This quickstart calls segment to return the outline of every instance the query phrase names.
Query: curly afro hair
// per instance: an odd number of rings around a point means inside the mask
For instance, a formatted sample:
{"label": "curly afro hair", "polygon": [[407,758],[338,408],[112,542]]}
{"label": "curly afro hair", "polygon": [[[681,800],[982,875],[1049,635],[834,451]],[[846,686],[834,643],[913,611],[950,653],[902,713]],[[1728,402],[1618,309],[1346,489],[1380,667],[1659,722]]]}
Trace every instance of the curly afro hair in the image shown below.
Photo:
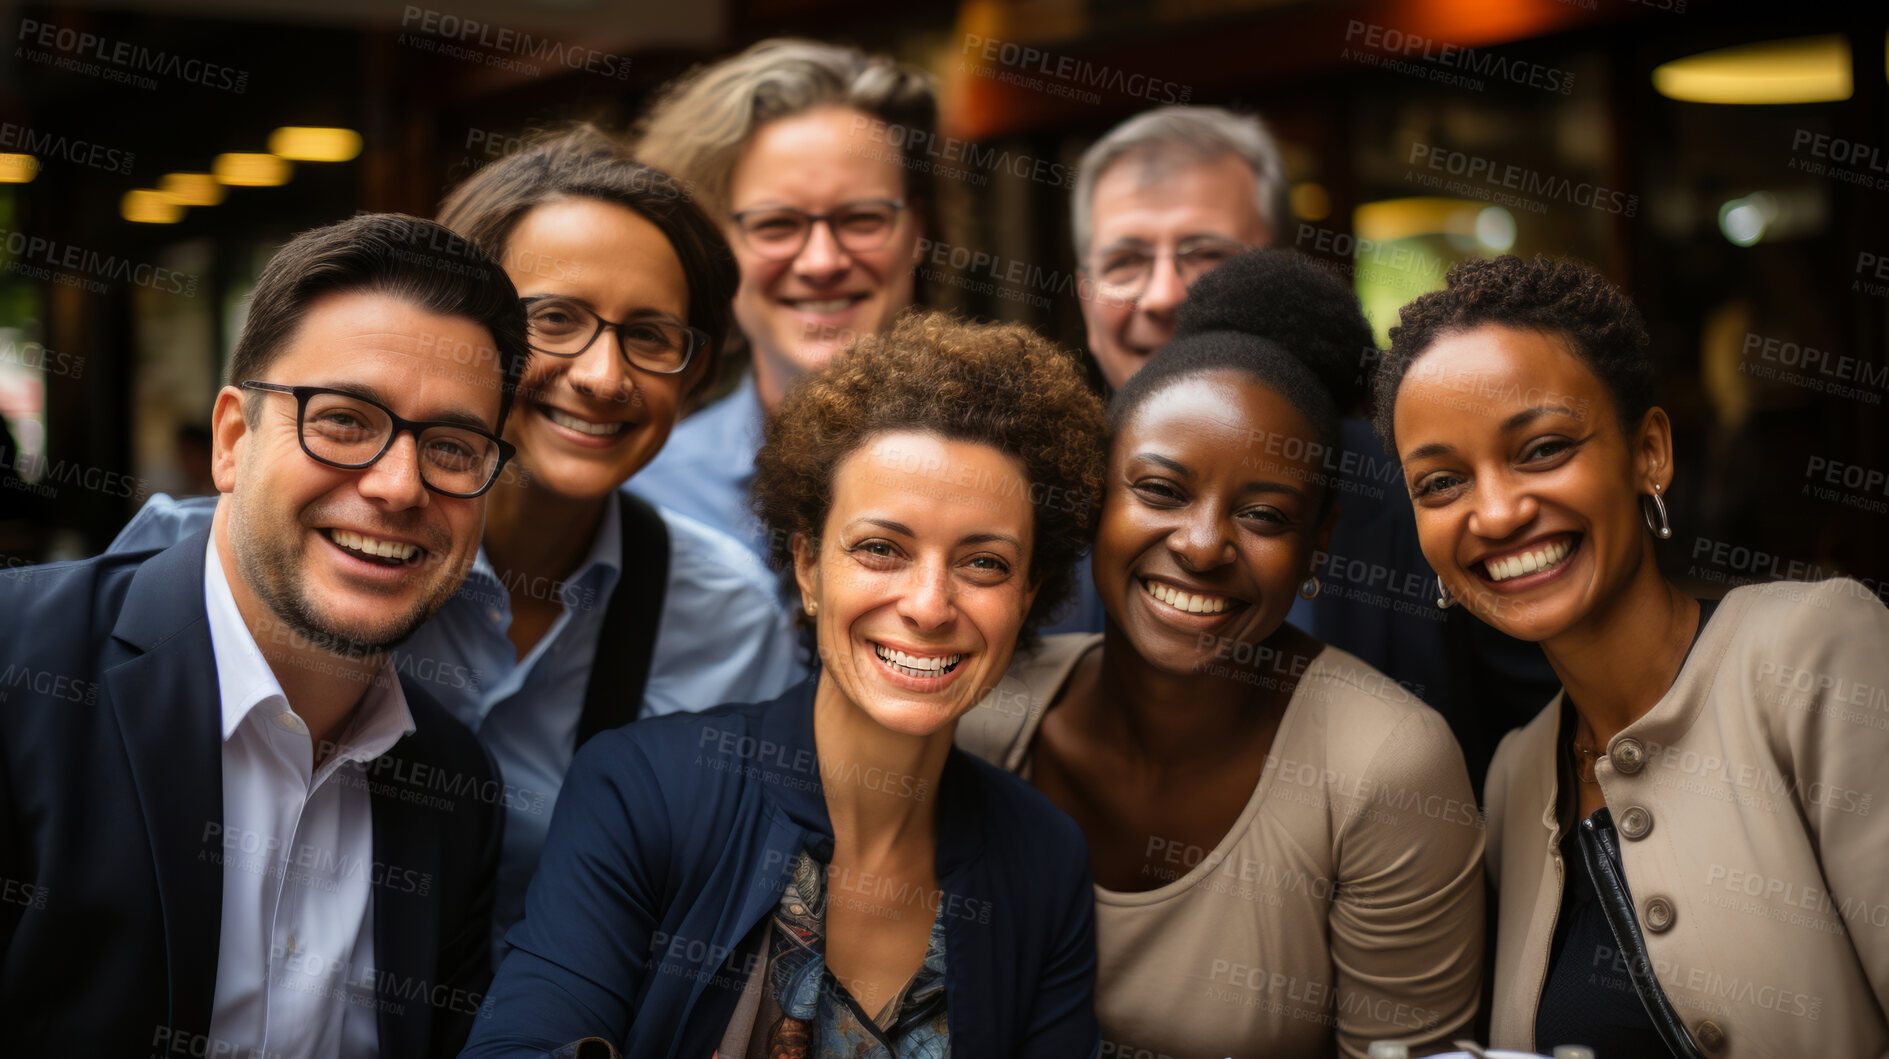
{"label": "curly afro hair", "polygon": [[[1111,428],[1119,428],[1145,400],[1179,380],[1216,371],[1239,371],[1287,399],[1310,422],[1332,468],[1340,465],[1340,417],[1364,399],[1367,367],[1380,357],[1370,328],[1351,289],[1305,255],[1286,249],[1255,249],[1238,254],[1196,280],[1179,310],[1174,338],[1117,392],[1109,410]],[[1335,499],[1335,491],[1327,490],[1321,501],[1321,516]]]}
{"label": "curly afro hair", "polygon": [[887,332],[857,340],[826,367],[797,381],[767,424],[764,443],[757,455],[752,505],[768,531],[769,562],[785,575],[792,569],[792,540],[797,534],[816,539],[822,534],[832,499],[832,477],[837,464],[878,434],[917,431],[990,446],[1020,460],[1026,472],[1034,515],[1034,542],[1028,569],[1039,590],[1019,640],[1029,646],[1043,620],[1059,608],[1074,587],[1074,565],[1092,542],[1104,475],[1105,424],[1101,400],[1090,390],[1074,358],[1026,327],[1012,324],[971,324],[941,312],[911,310]]}
{"label": "curly afro hair", "polygon": [[1374,427],[1387,451],[1395,456],[1394,411],[1398,391],[1413,362],[1440,338],[1488,325],[1562,336],[1571,352],[1607,387],[1624,430],[1633,431],[1654,403],[1654,367],[1647,354],[1648,336],[1640,313],[1626,295],[1590,265],[1538,256],[1529,262],[1511,254],[1492,259],[1469,259],[1452,268],[1444,290],[1423,294],[1401,308],[1399,325],[1390,329],[1391,347],[1378,367],[1374,381]]}

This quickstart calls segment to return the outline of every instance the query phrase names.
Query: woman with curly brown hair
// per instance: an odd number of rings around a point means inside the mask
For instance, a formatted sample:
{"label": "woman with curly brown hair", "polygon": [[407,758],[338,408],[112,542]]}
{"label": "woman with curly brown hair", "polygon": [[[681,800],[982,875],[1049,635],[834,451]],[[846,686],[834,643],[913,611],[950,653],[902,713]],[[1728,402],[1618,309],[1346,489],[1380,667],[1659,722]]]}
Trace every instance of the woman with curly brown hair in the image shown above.
{"label": "woman with curly brown hair", "polygon": [[468,1056],[532,1055],[592,1037],[632,1055],[743,1056],[1087,1056],[1095,1053],[1093,905],[1084,839],[1073,823],[1027,785],[952,747],[955,724],[1003,674],[1015,648],[1070,589],[1072,565],[1089,538],[1101,476],[1102,412],[1071,358],[1026,329],[915,313],[791,389],[759,455],[755,506],[775,534],[774,562],[793,571],[821,664],[815,676],[777,700],[649,720],[599,735],[580,752],[565,785],[541,867]]}
{"label": "woman with curly brown hair", "polygon": [[1380,1038],[1431,1048],[1463,1032],[1477,1012],[1483,932],[1482,829],[1461,754],[1444,719],[1383,673],[1285,622],[1293,602],[1319,593],[1318,568],[1338,514],[1339,410],[1351,405],[1359,356],[1372,340],[1354,295],[1341,283],[1292,251],[1262,250],[1240,254],[1196,281],[1180,311],[1175,338],[1115,394],[1105,496],[1090,568],[1107,616],[1104,633],[1046,637],[1040,651],[1020,656],[995,694],[960,725],[960,744],[1024,777],[1077,820],[1089,842],[1097,908],[1097,1008],[1110,1055],[1360,1057]]}
{"label": "woman with curly brown hair", "polygon": [[1663,496],[1675,477],[1672,424],[1653,400],[1653,371],[1640,314],[1622,292],[1581,264],[1508,256],[1459,264],[1446,287],[1406,305],[1377,379],[1377,429],[1402,462],[1424,553],[1439,576],[1439,607],[1457,602],[1508,635],[1540,643],[1564,688],[1531,723],[1502,739],[1488,776],[1488,875],[1498,897],[1492,1043],[1541,1051],[1563,1043],[1589,1044],[1602,1056],[1882,1055],[1889,1046],[1889,904],[1889,826],[1870,807],[1886,794],[1889,608],[1851,580],[1742,586],[1718,601],[1694,600],[1659,572],[1656,551],[1673,533]]}

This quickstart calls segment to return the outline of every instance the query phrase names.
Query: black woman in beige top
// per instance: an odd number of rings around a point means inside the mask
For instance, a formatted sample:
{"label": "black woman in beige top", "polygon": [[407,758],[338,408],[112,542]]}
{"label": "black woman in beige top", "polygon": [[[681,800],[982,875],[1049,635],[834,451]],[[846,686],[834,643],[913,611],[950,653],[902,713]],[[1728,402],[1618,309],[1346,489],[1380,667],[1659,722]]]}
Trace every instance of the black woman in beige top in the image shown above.
{"label": "black woman in beige top", "polygon": [[1676,477],[1671,422],[1654,403],[1645,328],[1628,298],[1588,267],[1503,257],[1458,265],[1446,288],[1406,305],[1378,379],[1378,428],[1403,465],[1424,553],[1441,578],[1442,601],[1456,600],[1508,635],[1540,643],[1564,687],[1535,720],[1500,743],[1487,781],[1488,873],[1497,901],[1491,1043],[1542,1052],[1564,1043],[1590,1044],[1600,1056],[1800,1057],[1889,1055],[1889,812],[1889,609],[1852,580],[1741,586],[1719,601],[1694,601],[1658,571],[1658,551],[1691,538],[1673,529],[1664,500]]}
{"label": "black woman in beige top", "polygon": [[1083,828],[1097,885],[1098,1007],[1107,1054],[1195,1058],[1360,1055],[1378,1038],[1441,1045],[1466,1031],[1478,1007],[1483,925],[1482,827],[1458,747],[1439,715],[1371,667],[1284,624],[1293,599],[1316,592],[1317,556],[1336,517],[1337,426],[1371,337],[1351,293],[1293,253],[1268,250],[1240,254],[1195,283],[1175,341],[1120,390],[1111,409],[1112,442],[1092,575],[1108,615],[1104,634],[1046,638],[959,727],[959,744],[1024,775]]}

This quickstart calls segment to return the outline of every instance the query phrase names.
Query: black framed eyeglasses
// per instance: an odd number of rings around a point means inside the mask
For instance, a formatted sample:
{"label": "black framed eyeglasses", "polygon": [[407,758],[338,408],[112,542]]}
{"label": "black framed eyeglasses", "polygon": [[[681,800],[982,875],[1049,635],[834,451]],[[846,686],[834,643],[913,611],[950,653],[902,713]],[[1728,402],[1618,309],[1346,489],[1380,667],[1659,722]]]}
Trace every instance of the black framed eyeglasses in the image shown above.
{"label": "black framed eyeglasses", "polygon": [[529,346],[536,352],[556,357],[573,358],[585,352],[607,328],[615,328],[620,350],[629,364],[648,373],[670,375],[686,370],[696,353],[710,344],[710,336],[704,331],[666,319],[648,318],[621,323],[607,321],[582,302],[562,295],[539,295],[520,299],[527,315]]}
{"label": "black framed eyeglasses", "polygon": [[803,250],[816,223],[825,223],[841,247],[849,253],[858,254],[879,250],[887,244],[900,213],[907,207],[903,200],[867,199],[843,204],[826,213],[816,214],[786,206],[763,207],[735,212],[732,216],[743,242],[759,256],[773,260],[792,259]]}
{"label": "black framed eyeglasses", "polygon": [[361,470],[381,460],[401,433],[413,433],[419,457],[417,465],[421,482],[432,491],[454,498],[475,498],[484,494],[516,451],[514,446],[488,431],[456,423],[406,420],[378,402],[351,392],[316,386],[291,386],[252,380],[238,384],[243,389],[292,395],[298,402],[297,429],[303,451],[317,462],[342,469]]}
{"label": "black framed eyeglasses", "polygon": [[1159,258],[1169,255],[1182,284],[1189,287],[1202,275],[1249,248],[1247,244],[1221,236],[1203,235],[1180,240],[1170,254],[1136,241],[1104,248],[1084,270],[1093,279],[1100,294],[1125,301],[1137,300],[1147,288]]}

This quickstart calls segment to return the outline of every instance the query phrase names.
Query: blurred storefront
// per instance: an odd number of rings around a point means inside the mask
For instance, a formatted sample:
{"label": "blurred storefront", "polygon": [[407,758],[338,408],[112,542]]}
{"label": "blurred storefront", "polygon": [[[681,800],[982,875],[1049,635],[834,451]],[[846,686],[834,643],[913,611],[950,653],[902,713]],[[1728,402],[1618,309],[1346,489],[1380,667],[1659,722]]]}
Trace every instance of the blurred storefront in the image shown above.
{"label": "blurred storefront", "polygon": [[1727,5],[1689,0],[1428,0],[1292,3],[1221,0],[988,0],[903,7],[838,0],[735,0],[726,4],[614,0],[229,3],[23,6],[12,15],[13,46],[0,59],[0,403],[18,476],[0,489],[0,548],[15,562],[95,553],[148,494],[206,489],[208,411],[259,266],[290,233],[365,209],[431,214],[446,189],[535,129],[578,118],[624,130],[668,77],[771,34],[801,34],[885,49],[934,70],[944,90],[945,128],[928,143],[883,129],[887,144],[930,166],[939,199],[920,274],[930,303],[1031,324],[1076,349],[1083,339],[1067,205],[1081,149],[1124,116],[1164,103],[1211,103],[1260,111],[1286,146],[1294,219],[1276,237],[1351,277],[1382,340],[1404,301],[1438,286],[1455,260],[1504,252],[1580,256],[1625,284],[1646,314],[1681,446],[1669,571],[1710,594],[1746,580],[1852,573],[1883,591],[1889,565],[1874,545],[1888,525],[1889,318],[1889,11],[1878,5]]}

